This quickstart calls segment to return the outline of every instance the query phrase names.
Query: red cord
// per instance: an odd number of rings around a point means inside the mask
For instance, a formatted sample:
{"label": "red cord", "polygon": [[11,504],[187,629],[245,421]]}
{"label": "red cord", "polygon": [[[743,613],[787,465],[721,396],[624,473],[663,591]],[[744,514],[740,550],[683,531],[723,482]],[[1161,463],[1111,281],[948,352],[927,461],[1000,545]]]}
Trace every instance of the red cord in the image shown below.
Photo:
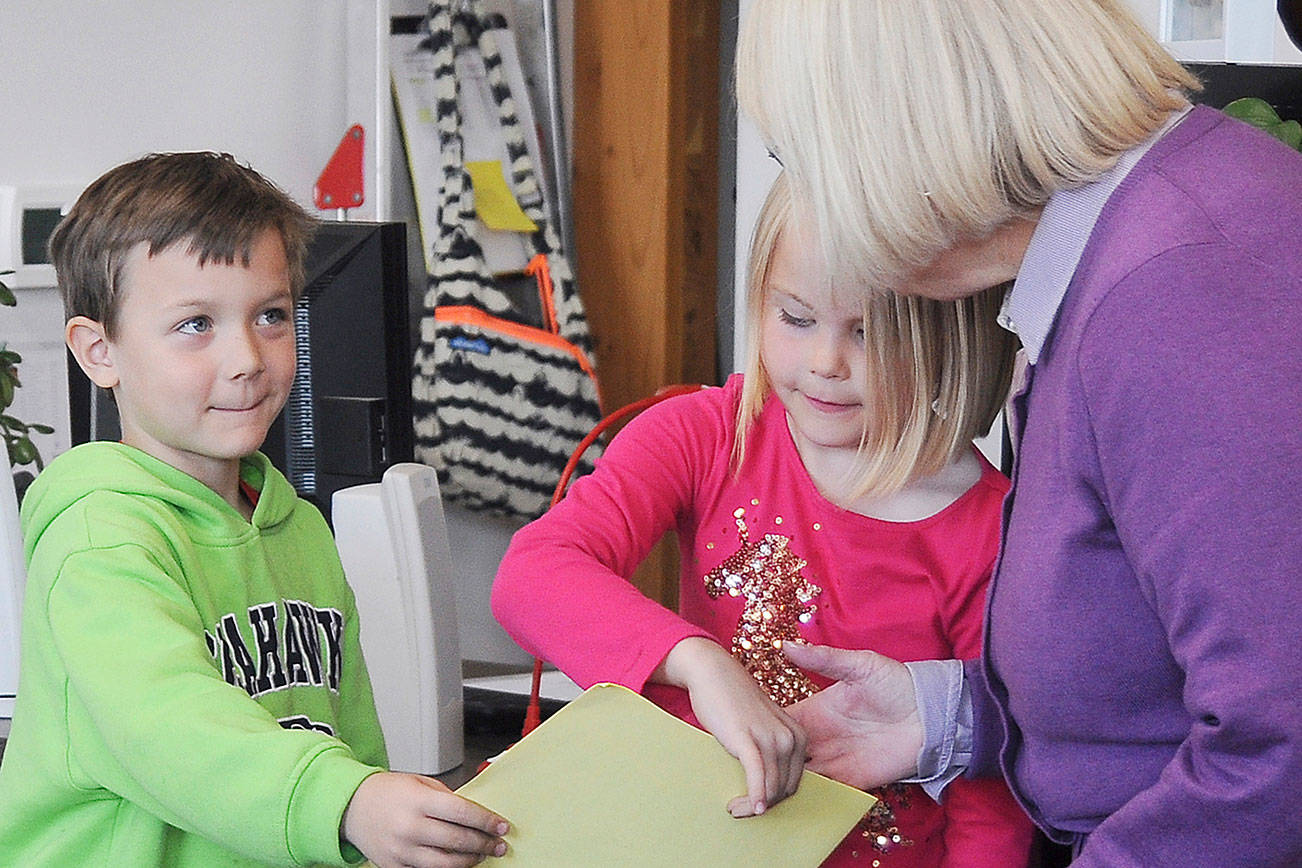
{"label": "red cord", "polygon": [[[551,499],[550,506],[554,507],[565,495],[569,482],[583,455],[602,433],[612,425],[653,405],[669,398],[698,391],[706,387],[700,384],[682,384],[663,387],[650,396],[628,404],[609,414],[596,425],[574,450],[563,471]],[[535,658],[533,672],[530,698],[526,712],[521,736],[526,736],[541,723],[540,697],[541,679],[544,664],[542,658]]]}

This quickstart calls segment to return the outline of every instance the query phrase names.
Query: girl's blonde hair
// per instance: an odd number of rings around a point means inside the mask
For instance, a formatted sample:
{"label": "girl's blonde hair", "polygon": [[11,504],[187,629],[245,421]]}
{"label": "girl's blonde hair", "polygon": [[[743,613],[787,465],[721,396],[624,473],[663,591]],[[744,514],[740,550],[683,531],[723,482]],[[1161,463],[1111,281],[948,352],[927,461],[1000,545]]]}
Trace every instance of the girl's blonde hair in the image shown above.
{"label": "girl's blonde hair", "polygon": [[1030,215],[1056,190],[1088,182],[1112,166],[1120,154],[1151,136],[1200,84],[1151,38],[1119,0],[755,0],[740,33],[736,70],[738,98],[813,209],[831,276],[878,289],[900,288],[906,276],[961,240],[980,238],[1011,219]]}
{"label": "girl's blonde hair", "polygon": [[[863,293],[865,342],[868,361],[865,429],[860,443],[861,473],[853,487],[851,496],[884,495],[900,490],[913,479],[935,473],[957,457],[977,437],[988,431],[1002,408],[1009,389],[1017,343],[1015,336],[998,325],[996,317],[1006,287],[1002,286],[951,302],[886,293]],[[791,183],[785,170],[776,179],[762,207],[752,239],[747,280],[747,327],[750,338],[732,458],[734,468],[740,468],[745,458],[747,434],[771,394],[773,385],[763,364],[760,344],[770,264],[782,233],[795,220],[804,219],[808,209],[796,205]]]}

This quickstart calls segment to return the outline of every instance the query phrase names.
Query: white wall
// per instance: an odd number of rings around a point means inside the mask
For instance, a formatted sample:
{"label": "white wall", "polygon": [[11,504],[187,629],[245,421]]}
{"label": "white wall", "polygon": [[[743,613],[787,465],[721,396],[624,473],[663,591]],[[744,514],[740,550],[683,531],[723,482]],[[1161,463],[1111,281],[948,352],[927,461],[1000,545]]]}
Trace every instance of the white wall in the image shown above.
{"label": "white wall", "polygon": [[344,103],[347,41],[344,4],[309,0],[228,0],[219,4],[128,0],[89,3],[70,0],[44,0],[0,4],[0,56],[5,66],[0,108],[6,131],[0,138],[0,182],[87,182],[112,165],[153,150],[227,149],[282,185],[305,205],[310,205],[312,184],[347,126]]}
{"label": "white wall", "polygon": [[[745,300],[747,264],[751,237],[759,211],[769,188],[779,171],[779,165],[768,156],[767,149],[753,123],[739,108],[736,135],[736,184],[734,256],[734,315],[733,370],[738,372],[744,367],[748,342],[744,329],[746,304]],[[744,26],[752,0],[739,0],[739,29]]]}

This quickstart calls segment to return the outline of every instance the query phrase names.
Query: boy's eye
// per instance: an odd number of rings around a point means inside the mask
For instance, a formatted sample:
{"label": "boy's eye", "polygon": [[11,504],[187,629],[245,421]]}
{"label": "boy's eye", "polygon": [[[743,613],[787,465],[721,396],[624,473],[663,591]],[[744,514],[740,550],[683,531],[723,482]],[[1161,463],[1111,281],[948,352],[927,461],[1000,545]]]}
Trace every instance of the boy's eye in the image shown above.
{"label": "boy's eye", "polygon": [[198,316],[185,321],[177,326],[177,331],[186,334],[202,334],[211,330],[212,326],[211,320],[205,316]]}
{"label": "boy's eye", "polygon": [[784,308],[779,307],[779,318],[781,322],[800,328],[807,327],[813,323],[812,318],[796,316]]}
{"label": "boy's eye", "polygon": [[266,325],[273,325],[285,322],[289,319],[289,313],[286,309],[277,307],[266,310],[259,317],[259,324]]}

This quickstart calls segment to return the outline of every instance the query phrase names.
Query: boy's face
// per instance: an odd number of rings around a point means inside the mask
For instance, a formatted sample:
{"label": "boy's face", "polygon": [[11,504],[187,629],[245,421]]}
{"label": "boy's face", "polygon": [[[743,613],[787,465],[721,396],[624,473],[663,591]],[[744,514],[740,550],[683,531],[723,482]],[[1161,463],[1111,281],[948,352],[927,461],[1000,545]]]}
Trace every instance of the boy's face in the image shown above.
{"label": "boy's face", "polygon": [[127,257],[123,274],[124,288],[115,336],[106,343],[116,379],[113,389],[122,424],[123,442],[157,457],[216,488],[238,469],[238,459],[257,450],[288,396],[295,369],[295,344],[289,275],[281,239],[275,230],[266,230],[253,244],[249,266],[208,262],[202,269],[184,241],[149,258],[145,244],[138,245]]}

